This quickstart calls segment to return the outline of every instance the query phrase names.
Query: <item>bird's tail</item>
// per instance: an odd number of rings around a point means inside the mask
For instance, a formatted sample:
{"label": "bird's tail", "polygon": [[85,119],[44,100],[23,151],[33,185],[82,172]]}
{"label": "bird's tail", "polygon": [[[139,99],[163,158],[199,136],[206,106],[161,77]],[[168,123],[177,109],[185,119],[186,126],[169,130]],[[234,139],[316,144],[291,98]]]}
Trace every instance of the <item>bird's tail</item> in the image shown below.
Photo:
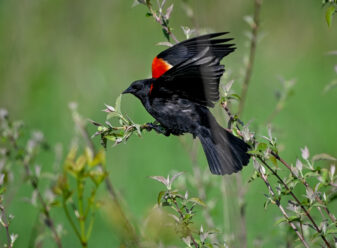
{"label": "bird's tail", "polygon": [[212,174],[222,175],[227,174],[231,174],[240,171],[243,167],[249,163],[250,156],[247,152],[249,145],[242,140],[236,137],[221,127],[219,124],[216,123],[210,128],[203,127],[203,130],[197,135],[200,140],[207,158],[210,170]]}

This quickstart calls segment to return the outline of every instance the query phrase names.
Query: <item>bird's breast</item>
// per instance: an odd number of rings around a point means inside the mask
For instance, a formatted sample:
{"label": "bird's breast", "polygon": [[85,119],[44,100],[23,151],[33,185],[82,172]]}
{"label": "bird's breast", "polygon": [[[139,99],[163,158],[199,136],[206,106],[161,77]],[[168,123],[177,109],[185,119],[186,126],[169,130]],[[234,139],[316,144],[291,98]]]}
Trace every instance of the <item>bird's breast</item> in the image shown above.
{"label": "bird's breast", "polygon": [[150,109],[148,110],[151,115],[162,125],[167,128],[171,130],[176,131],[176,133],[183,133],[187,132],[193,134],[200,124],[200,117],[197,110],[197,104],[193,103],[188,100],[179,98],[173,96],[172,98],[168,99],[159,98],[152,101]]}

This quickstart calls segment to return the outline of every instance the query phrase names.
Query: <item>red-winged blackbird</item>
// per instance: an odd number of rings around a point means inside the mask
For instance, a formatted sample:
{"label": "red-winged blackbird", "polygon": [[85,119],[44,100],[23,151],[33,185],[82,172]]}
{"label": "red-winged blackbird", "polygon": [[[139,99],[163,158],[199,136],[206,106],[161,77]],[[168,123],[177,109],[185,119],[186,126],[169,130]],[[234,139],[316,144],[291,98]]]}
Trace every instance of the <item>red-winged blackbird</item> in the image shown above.
{"label": "red-winged blackbird", "polygon": [[214,102],[219,101],[219,81],[224,72],[224,66],[220,64],[221,59],[235,50],[234,44],[229,44],[230,38],[216,38],[226,34],[226,32],[205,35],[183,41],[167,49],[155,57],[152,63],[152,78],[133,82],[123,93],[130,93],[139,98],[146,109],[160,124],[149,124],[153,129],[166,135],[180,135],[184,133],[191,133],[194,137],[198,137],[200,140],[207,158],[210,170],[213,174],[222,175],[240,171],[244,165],[248,164],[250,156],[247,153],[248,145],[240,139],[234,136],[219,125],[207,107],[214,107]]}

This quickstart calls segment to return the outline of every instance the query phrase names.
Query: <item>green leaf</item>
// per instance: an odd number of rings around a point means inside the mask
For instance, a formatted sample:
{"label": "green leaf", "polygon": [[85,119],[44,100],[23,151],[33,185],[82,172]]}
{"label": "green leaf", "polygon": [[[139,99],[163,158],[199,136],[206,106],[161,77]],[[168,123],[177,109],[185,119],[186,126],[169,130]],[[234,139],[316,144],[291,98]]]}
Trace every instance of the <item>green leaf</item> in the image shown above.
{"label": "green leaf", "polygon": [[300,220],[300,216],[294,215],[295,216],[290,216],[288,219],[289,222],[299,221]]}
{"label": "green leaf", "polygon": [[309,177],[317,177],[317,173],[315,172],[309,172],[305,173],[304,177],[306,178]]}
{"label": "green leaf", "polygon": [[234,94],[231,95],[231,97],[233,97],[235,99],[240,100],[241,98],[239,95],[234,93]]}
{"label": "green leaf", "polygon": [[249,154],[252,155],[258,155],[261,153],[257,150],[251,150],[246,152]]}
{"label": "green leaf", "polygon": [[153,15],[153,14],[149,12],[147,12],[145,16],[148,17],[154,16]]}
{"label": "green leaf", "polygon": [[115,107],[116,111],[120,113],[121,113],[121,101],[122,95],[119,95],[116,100]]}
{"label": "green leaf", "polygon": [[275,222],[275,225],[277,225],[281,223],[285,222],[288,220],[284,217],[283,217],[279,219]]}
{"label": "green leaf", "polygon": [[170,40],[170,36],[168,32],[167,32],[165,28],[162,29],[162,30],[165,37],[169,42]]}
{"label": "green leaf", "polygon": [[262,152],[266,151],[268,147],[269,146],[265,143],[259,143],[257,149],[258,150]]}
{"label": "green leaf", "polygon": [[277,160],[274,156],[270,156],[269,159],[276,167],[277,165]]}
{"label": "green leaf", "polygon": [[137,134],[140,138],[142,134],[141,131],[141,126],[138,124],[133,125],[135,126],[137,133]]}
{"label": "green leaf", "polygon": [[164,195],[165,195],[166,191],[162,191],[160,192],[159,193],[157,199],[157,204],[160,205],[161,200]]}
{"label": "green leaf", "polygon": [[201,206],[206,207],[206,204],[200,199],[196,197],[192,197],[194,198],[191,198],[187,201],[194,203],[195,203]]}
{"label": "green leaf", "polygon": [[337,159],[334,157],[328,154],[324,153],[320,154],[318,154],[313,156],[312,159],[313,163],[315,161],[321,160],[336,161],[337,161]]}
{"label": "green leaf", "polygon": [[5,192],[6,188],[7,187],[2,186],[1,188],[0,186],[0,194],[3,194]]}
{"label": "green leaf", "polygon": [[295,215],[293,216],[288,217],[288,219],[284,217],[280,218],[278,221],[277,220],[275,224],[279,224],[286,221],[291,222],[298,221],[300,220],[300,216]]}
{"label": "green leaf", "polygon": [[316,207],[320,207],[324,208],[327,207],[323,204],[321,204],[317,202],[316,202],[311,206]]}
{"label": "green leaf", "polygon": [[327,230],[327,234],[336,234],[337,232],[337,228],[332,228]]}
{"label": "green leaf", "polygon": [[163,184],[167,187],[169,183],[169,182],[170,181],[165,178],[161,176],[150,176],[150,178],[159,182]]}
{"label": "green leaf", "polygon": [[332,22],[333,15],[336,10],[334,6],[330,6],[326,11],[326,16],[325,14],[326,20],[326,21],[329,27],[331,26],[331,22]]}
{"label": "green leaf", "polygon": [[[120,113],[116,112],[110,112],[112,113],[108,113],[106,117],[107,121],[108,120],[115,117],[119,117],[120,115]],[[105,128],[107,127],[102,127]]]}
{"label": "green leaf", "polygon": [[89,174],[90,177],[93,182],[97,187],[102,183],[105,178],[106,178],[107,174],[106,172],[100,169],[97,169],[90,171]]}

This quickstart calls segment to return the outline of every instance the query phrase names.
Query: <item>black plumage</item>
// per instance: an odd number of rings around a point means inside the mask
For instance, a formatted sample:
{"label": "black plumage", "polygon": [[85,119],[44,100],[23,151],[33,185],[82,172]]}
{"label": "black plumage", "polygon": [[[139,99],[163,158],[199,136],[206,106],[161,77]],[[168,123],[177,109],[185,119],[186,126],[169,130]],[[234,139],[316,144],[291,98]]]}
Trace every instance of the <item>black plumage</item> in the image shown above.
{"label": "black plumage", "polygon": [[[243,166],[248,164],[250,156],[246,153],[249,147],[245,142],[229,133],[219,125],[207,107],[213,107],[215,102],[219,100],[219,85],[220,79],[225,70],[223,65],[219,64],[222,58],[235,50],[234,44],[227,44],[233,39],[215,39],[218,37],[227,34],[223,32],[205,35],[190,39],[177,44],[160,53],[156,58],[155,63],[163,63],[165,67],[161,67],[160,73],[157,72],[158,77],[133,82],[123,93],[130,93],[139,98],[146,109],[160,124],[160,126],[152,125],[153,128],[167,135],[181,135],[185,133],[190,133],[195,137],[199,138],[203,147],[211,172],[218,175],[229,174],[241,170]],[[156,71],[158,67],[153,67]]]}

